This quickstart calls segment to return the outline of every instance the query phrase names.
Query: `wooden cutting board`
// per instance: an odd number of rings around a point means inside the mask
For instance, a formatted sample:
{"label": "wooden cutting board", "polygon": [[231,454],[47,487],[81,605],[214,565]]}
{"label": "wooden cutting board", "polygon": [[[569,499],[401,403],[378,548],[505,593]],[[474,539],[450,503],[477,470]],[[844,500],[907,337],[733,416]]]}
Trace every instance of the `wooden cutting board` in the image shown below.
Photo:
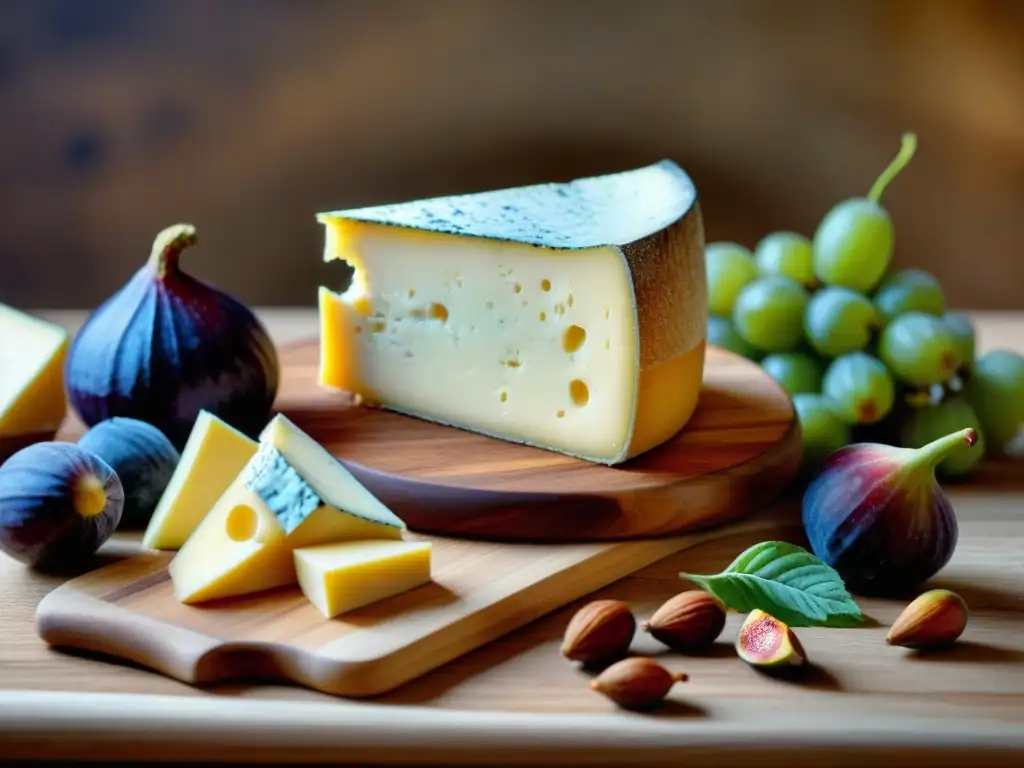
{"label": "wooden cutting board", "polygon": [[[792,478],[799,460],[800,442],[789,398],[754,364],[717,349],[709,350],[705,387],[692,425],[668,445],[622,469],[599,467],[534,449],[510,445],[398,415],[350,407],[316,386],[316,343],[283,349],[284,377],[278,408],[337,455],[411,525],[410,538],[429,538],[435,543],[432,584],[326,621],[295,587],[199,606],[183,606],[174,599],[166,566],[174,554],[140,551],[65,583],[40,601],[36,615],[37,634],[53,646],[77,648],[131,661],[188,683],[200,684],[239,678],[282,679],[335,695],[362,697],[386,692],[455,658],[671,554],[716,536],[734,534],[714,526],[741,517],[768,502]],[[424,536],[424,528],[481,533],[472,523],[474,509],[487,518],[483,533],[525,539],[532,524],[548,542],[506,542]],[[691,535],[618,541],[578,541],[585,538],[677,532],[705,528]]]}

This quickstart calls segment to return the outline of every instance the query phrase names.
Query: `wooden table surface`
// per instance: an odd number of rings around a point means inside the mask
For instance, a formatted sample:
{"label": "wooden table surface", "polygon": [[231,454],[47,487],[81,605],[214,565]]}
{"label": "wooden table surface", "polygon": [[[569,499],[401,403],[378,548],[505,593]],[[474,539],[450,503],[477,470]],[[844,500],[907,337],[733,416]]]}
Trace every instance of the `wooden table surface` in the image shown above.
{"label": "wooden table surface", "polygon": [[[800,629],[798,633],[815,667],[805,681],[785,682],[762,676],[736,659],[730,643],[743,616],[733,614],[715,650],[698,657],[660,655],[667,667],[688,672],[691,680],[675,687],[670,705],[653,714],[624,713],[587,688],[587,676],[559,656],[558,645],[567,620],[584,601],[571,605],[372,702],[350,702],[284,686],[236,685],[201,691],[141,669],[52,652],[35,635],[32,618],[38,601],[58,584],[0,555],[0,756],[55,759],[130,758],[159,754],[161,759],[408,764],[619,763],[635,765],[662,762],[691,766],[755,762],[764,765],[897,765],[911,759],[941,765],[1024,765],[1024,459],[988,461],[968,483],[947,486],[961,524],[961,539],[952,561],[933,583],[957,590],[972,608],[972,621],[955,649],[924,656],[886,646],[883,636],[904,604],[880,600],[860,601],[877,626],[850,630]],[[763,510],[775,533],[728,533],[658,563],[591,596],[627,599],[642,617],[685,586],[677,572],[717,572],[756,539],[800,537],[798,501],[787,498]],[[976,313],[980,348],[1009,347],[1024,350],[1024,314]],[[316,333],[315,310],[263,310],[268,327],[280,343]],[[84,316],[78,312],[39,312],[74,329]],[[635,649],[659,652],[642,637]]]}

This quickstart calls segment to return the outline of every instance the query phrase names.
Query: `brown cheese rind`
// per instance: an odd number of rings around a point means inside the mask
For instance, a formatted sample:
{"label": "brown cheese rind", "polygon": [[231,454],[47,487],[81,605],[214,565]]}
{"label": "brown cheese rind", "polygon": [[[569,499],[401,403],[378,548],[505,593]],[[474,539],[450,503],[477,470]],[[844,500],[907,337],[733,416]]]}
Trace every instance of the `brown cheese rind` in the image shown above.
{"label": "brown cheese rind", "polygon": [[700,207],[696,202],[686,215],[670,227],[622,248],[633,282],[637,308],[640,345],[640,369],[671,359],[691,350],[704,339],[706,334],[707,298],[704,253],[704,230]]}

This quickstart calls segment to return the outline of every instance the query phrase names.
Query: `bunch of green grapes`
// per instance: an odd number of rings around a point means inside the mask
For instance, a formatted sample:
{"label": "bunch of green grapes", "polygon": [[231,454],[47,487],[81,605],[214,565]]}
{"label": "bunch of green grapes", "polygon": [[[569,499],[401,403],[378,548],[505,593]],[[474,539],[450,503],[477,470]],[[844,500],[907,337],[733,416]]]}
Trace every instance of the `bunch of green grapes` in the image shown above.
{"label": "bunch of green grapes", "polygon": [[709,302],[708,342],[758,362],[791,396],[804,438],[804,470],[813,471],[828,454],[854,441],[869,440],[915,448],[958,429],[975,427],[983,445],[953,454],[937,468],[947,479],[968,475],[983,455],[1003,453],[1024,424],[1024,355],[999,349],[976,358],[974,328],[968,317],[949,310],[943,287],[934,275],[920,268],[890,270],[895,242],[893,221],[880,201],[887,187],[911,160],[916,149],[916,136],[905,134],[899,152],[864,196],[841,201],[825,214],[812,238],[788,230],[767,234],[752,251],[735,242],[714,242],[705,248]]}

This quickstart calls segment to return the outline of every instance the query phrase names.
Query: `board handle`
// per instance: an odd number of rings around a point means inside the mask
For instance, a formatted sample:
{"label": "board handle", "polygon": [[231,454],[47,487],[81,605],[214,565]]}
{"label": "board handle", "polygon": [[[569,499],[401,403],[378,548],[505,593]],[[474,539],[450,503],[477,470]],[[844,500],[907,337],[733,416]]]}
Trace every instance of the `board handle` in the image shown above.
{"label": "board handle", "polygon": [[35,617],[36,632],[45,643],[62,650],[73,649],[114,657],[147,667],[184,682],[194,683],[203,682],[200,662],[221,645],[218,640],[181,627],[158,622],[81,592],[71,593],[58,589],[45,596],[38,605]]}
{"label": "board handle", "polygon": [[268,642],[229,642],[132,612],[83,592],[69,592],[58,589],[44,597],[36,608],[35,625],[38,636],[52,647],[67,652],[88,652],[136,664],[188,684],[199,685],[230,681],[296,683],[327,694],[354,697],[372,696],[387,690],[377,664],[352,663],[324,658],[295,647]]}

